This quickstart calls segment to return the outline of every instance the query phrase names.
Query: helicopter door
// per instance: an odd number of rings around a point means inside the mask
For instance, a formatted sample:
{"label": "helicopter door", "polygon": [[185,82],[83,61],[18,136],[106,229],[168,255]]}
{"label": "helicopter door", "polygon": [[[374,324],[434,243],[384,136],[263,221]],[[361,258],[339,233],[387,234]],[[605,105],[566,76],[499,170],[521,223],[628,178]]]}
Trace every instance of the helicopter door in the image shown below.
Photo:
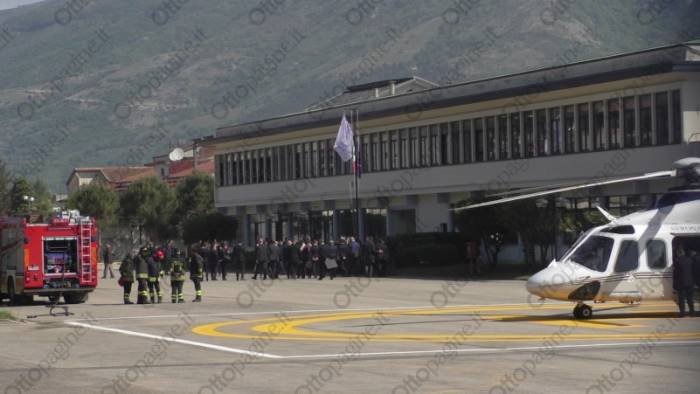
{"label": "helicopter door", "polygon": [[623,240],[620,244],[614,268],[614,272],[611,276],[613,283],[617,283],[610,296],[617,298],[623,302],[639,301],[641,298],[641,293],[637,284],[637,280],[635,274],[639,267],[639,246],[637,241],[633,240]]}

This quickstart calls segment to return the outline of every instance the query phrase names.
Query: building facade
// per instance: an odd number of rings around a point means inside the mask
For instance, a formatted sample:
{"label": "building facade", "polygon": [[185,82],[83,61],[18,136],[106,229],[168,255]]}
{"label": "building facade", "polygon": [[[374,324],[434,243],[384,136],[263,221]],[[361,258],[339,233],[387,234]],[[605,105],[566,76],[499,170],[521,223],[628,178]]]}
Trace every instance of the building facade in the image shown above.
{"label": "building facade", "polygon": [[[346,94],[300,113],[221,128],[214,135],[197,140],[196,144],[213,148],[215,155],[216,207],[239,219],[239,237],[249,243],[260,237],[281,239],[307,235],[324,239],[342,235],[363,234],[381,236],[415,232],[454,231],[452,208],[462,201],[507,190],[599,180],[670,169],[673,162],[683,157],[700,156],[700,43],[687,43],[438,88],[420,78],[385,81],[349,88]],[[643,207],[676,181],[666,179],[597,188],[563,196],[567,204],[584,210],[599,204],[621,214]],[[342,115],[357,110],[360,120],[353,125],[362,171],[359,188],[361,218],[358,230],[354,227],[352,198],[354,185],[350,162],[343,163],[332,148]]]}

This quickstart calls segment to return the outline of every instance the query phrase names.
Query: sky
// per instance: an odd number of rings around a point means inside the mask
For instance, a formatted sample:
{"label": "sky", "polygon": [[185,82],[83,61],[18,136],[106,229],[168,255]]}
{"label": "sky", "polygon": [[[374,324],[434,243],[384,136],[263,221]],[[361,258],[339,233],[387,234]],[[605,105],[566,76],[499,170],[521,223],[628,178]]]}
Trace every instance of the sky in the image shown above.
{"label": "sky", "polygon": [[45,0],[0,0],[0,10],[8,9],[17,7],[17,6],[35,3]]}

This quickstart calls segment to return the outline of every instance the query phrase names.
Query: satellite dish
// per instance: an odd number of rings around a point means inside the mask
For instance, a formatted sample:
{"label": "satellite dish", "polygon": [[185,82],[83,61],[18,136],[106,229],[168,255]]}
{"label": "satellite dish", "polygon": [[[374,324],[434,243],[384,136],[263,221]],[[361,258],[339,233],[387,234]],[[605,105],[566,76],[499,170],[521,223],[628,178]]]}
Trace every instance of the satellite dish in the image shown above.
{"label": "satellite dish", "polygon": [[169,159],[174,162],[182,160],[184,157],[184,153],[183,149],[179,148],[175,148],[169,155]]}

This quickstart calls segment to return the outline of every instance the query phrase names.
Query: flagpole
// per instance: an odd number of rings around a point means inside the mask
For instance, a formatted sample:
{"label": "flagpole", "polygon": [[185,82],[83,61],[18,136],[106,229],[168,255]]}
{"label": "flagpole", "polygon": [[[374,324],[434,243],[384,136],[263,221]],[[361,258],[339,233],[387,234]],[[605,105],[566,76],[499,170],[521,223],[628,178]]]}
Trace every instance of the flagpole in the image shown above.
{"label": "flagpole", "polygon": [[361,153],[361,143],[359,123],[359,110],[354,110],[355,120],[355,128],[358,142],[356,152],[360,153],[358,156],[356,153],[355,162],[354,176],[355,184],[355,205],[357,229],[357,241],[361,242],[360,214],[359,191],[359,178],[358,174],[360,169],[363,164],[360,159]]}

